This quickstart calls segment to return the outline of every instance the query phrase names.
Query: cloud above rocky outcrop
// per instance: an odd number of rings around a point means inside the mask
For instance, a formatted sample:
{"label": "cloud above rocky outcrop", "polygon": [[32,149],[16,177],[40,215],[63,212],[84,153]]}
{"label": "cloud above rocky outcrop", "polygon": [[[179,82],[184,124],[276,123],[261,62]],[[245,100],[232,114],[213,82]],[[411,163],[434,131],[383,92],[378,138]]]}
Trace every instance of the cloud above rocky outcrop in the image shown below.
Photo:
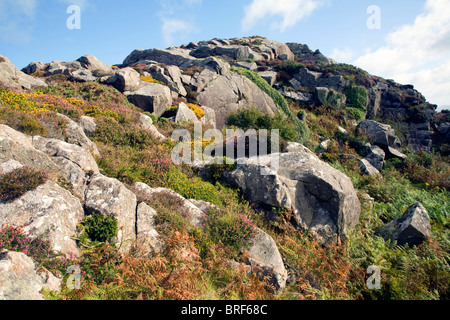
{"label": "cloud above rocky outcrop", "polygon": [[370,50],[365,54],[354,61],[354,64],[374,74],[393,79],[403,83],[412,83],[433,103],[442,105],[450,103],[450,92],[446,88],[450,87],[450,34],[450,8],[448,0],[427,0],[424,10],[411,24],[404,25],[388,34],[385,40],[385,45],[375,50]]}
{"label": "cloud above rocky outcrop", "polygon": [[324,2],[317,0],[253,0],[252,3],[245,8],[245,15],[242,21],[242,27],[243,31],[248,31],[254,27],[254,26],[262,21],[268,20],[272,21],[272,27],[282,32],[294,26],[300,21],[306,18],[315,10],[321,6]]}

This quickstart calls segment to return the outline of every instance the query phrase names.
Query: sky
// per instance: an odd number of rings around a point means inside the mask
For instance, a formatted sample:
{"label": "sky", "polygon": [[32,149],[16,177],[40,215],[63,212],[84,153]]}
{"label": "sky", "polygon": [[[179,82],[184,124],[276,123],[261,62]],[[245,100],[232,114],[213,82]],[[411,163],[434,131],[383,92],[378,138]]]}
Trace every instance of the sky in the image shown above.
{"label": "sky", "polygon": [[34,61],[49,62],[56,60],[73,61],[86,54],[91,54],[110,65],[119,64],[135,49],[163,48],[217,38],[230,38],[256,35],[283,42],[294,42],[306,44],[313,50],[319,49],[322,53],[338,62],[354,64],[373,74],[405,84],[412,84],[432,103],[439,105],[439,109],[450,108],[450,0],[230,0],[226,1],[208,0],[132,0],[128,1],[104,0],[0,0],[0,54],[5,55],[20,69]]}

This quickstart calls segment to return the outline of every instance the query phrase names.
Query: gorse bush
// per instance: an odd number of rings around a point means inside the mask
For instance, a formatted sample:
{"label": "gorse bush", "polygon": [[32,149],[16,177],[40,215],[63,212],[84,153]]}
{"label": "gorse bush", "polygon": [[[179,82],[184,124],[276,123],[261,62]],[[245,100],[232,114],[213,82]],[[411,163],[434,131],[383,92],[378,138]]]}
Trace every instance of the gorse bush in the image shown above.
{"label": "gorse bush", "polygon": [[28,167],[24,167],[13,170],[9,173],[0,175],[0,202],[11,202],[25,194],[26,192],[34,190],[39,186],[45,183],[48,178],[47,174]]}

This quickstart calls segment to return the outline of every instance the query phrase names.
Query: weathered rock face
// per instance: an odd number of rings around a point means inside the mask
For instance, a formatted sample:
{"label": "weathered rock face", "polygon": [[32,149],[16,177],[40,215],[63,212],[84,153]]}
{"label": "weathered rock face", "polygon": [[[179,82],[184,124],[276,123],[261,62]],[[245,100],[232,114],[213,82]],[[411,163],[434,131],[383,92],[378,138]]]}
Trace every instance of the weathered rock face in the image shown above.
{"label": "weathered rock face", "polygon": [[153,78],[157,80],[162,82],[169,87],[171,91],[172,91],[177,95],[186,96],[187,94],[186,90],[183,85],[181,78],[181,73],[180,69],[176,66],[167,66],[163,68],[157,65],[151,65],[144,69],[149,72]]}
{"label": "weathered rock face", "polygon": [[225,76],[221,76],[209,83],[207,87],[202,91],[198,97],[198,102],[203,105],[215,110],[217,128],[220,129],[224,126],[226,119],[229,113],[247,108],[254,107],[269,115],[273,115],[279,110],[270,97],[256,86],[253,82],[242,76],[237,74],[229,74]]}
{"label": "weathered rock face", "polygon": [[70,254],[79,255],[79,249],[72,238],[76,233],[76,225],[80,223],[84,216],[84,212],[80,200],[72,195],[66,190],[60,187],[52,181],[48,182],[34,190],[28,192],[21,197],[10,203],[0,203],[0,224],[5,224],[20,227],[26,232],[33,236],[45,236],[50,242],[51,246],[54,251],[69,255]]}
{"label": "weathered rock face", "polygon": [[59,170],[72,185],[74,191],[74,195],[78,196],[80,199],[84,199],[84,196],[89,176],[89,175],[100,172],[98,166],[94,158],[89,151],[76,145],[71,144],[55,139],[49,139],[37,136],[33,137],[33,144],[35,148],[49,155],[54,163],[58,166]]}
{"label": "weathered rock face", "polygon": [[282,290],[286,287],[287,273],[281,255],[273,238],[259,228],[256,236],[253,240],[253,245],[248,250],[249,255],[247,263],[251,266],[261,268],[264,275],[269,275],[271,279],[271,283],[278,292]]}
{"label": "weathered rock face", "polygon": [[43,277],[36,272],[33,260],[29,257],[22,253],[8,251],[0,252],[0,300],[44,300],[43,296],[39,292],[56,278],[52,275]]}
{"label": "weathered rock face", "polygon": [[402,85],[390,80],[378,79],[372,88],[368,88],[369,100],[367,118],[372,119],[377,118],[383,121],[389,119],[394,119],[402,125],[402,132],[405,137],[404,144],[417,151],[424,151],[428,153],[431,151],[432,139],[431,123],[433,122],[433,117],[437,106],[426,102],[425,97],[421,94],[411,85]]}
{"label": "weathered rock face", "polygon": [[165,111],[169,109],[172,103],[172,98],[170,90],[168,87],[159,84],[153,83],[142,83],[141,87],[137,90],[132,92],[127,92],[127,97],[129,101],[138,107],[145,111],[151,112],[159,118]]}
{"label": "weathered rock face", "polygon": [[174,201],[170,201],[177,204],[176,211],[187,221],[192,225],[197,227],[201,227],[204,222],[204,212],[198,208],[190,201],[186,199],[174,191],[169,189],[163,188],[152,188],[147,185],[143,183],[138,183],[133,184],[133,189],[140,200],[152,202],[155,198],[162,197],[170,198]]}
{"label": "weathered rock face", "polygon": [[47,84],[41,80],[28,75],[23,72],[19,70],[11,63],[7,57],[0,55],[0,82],[9,87],[16,89],[30,89],[43,87],[47,87]]}
{"label": "weathered rock face", "polygon": [[93,175],[86,191],[85,200],[85,207],[87,211],[91,213],[96,212],[113,218],[117,220],[119,229],[117,242],[122,243],[122,250],[126,251],[136,238],[136,214],[137,202],[135,194],[129,190],[118,180],[106,177],[100,174]]}
{"label": "weathered rock face", "polygon": [[82,68],[80,62],[77,61],[73,62],[64,62],[56,60],[46,65],[44,76],[49,76],[61,74],[65,75],[69,75],[73,72]]}
{"label": "weathered rock face", "polygon": [[87,116],[81,116],[78,122],[78,124],[82,129],[84,132],[86,136],[92,136],[96,132],[97,126],[94,118]]}
{"label": "weathered rock face", "polygon": [[375,145],[372,145],[368,144],[366,148],[365,155],[365,159],[374,167],[379,171],[381,172],[382,169],[384,165],[385,155],[386,157],[384,150],[379,147]]}
{"label": "weathered rock face", "polygon": [[431,232],[430,218],[427,211],[421,203],[415,203],[407,209],[405,213],[398,218],[392,221],[383,227],[381,233],[385,239],[389,238],[396,241],[401,245],[407,244],[414,245],[418,245],[429,239]]}
{"label": "weathered rock face", "polygon": [[176,123],[183,122],[199,122],[198,118],[197,117],[193,111],[187,107],[187,105],[183,103],[180,103],[178,107],[178,110],[176,115],[175,120]]}
{"label": "weathered rock face", "polygon": [[[342,173],[321,161],[310,151],[300,151],[281,154],[274,154],[262,157],[248,159],[233,172],[226,174],[225,178],[241,188],[250,201],[272,207],[287,208],[294,210],[295,222],[298,227],[309,229],[314,232],[322,242],[336,241],[338,236],[344,239],[350,228],[358,224],[360,213],[360,203],[350,179]],[[279,162],[279,168],[273,168],[277,158]]]}
{"label": "weathered rock face", "polygon": [[32,143],[32,138],[5,125],[0,125],[0,163],[5,162],[12,159],[20,163],[24,166],[32,167],[47,172],[54,172],[58,170],[58,168],[52,161],[48,155],[35,149]]}
{"label": "weathered rock face", "polygon": [[59,140],[53,139],[49,139],[38,136],[33,137],[34,147],[52,157],[60,157],[68,160],[79,166],[83,171],[88,172],[98,173],[99,169],[97,164],[93,156],[85,149],[76,145],[67,143]]}
{"label": "weathered rock face", "polygon": [[137,239],[138,247],[142,256],[150,256],[154,252],[159,252],[163,249],[164,245],[158,232],[156,231],[155,226],[156,226],[155,219],[157,212],[152,208],[142,201],[137,207],[136,230]]}

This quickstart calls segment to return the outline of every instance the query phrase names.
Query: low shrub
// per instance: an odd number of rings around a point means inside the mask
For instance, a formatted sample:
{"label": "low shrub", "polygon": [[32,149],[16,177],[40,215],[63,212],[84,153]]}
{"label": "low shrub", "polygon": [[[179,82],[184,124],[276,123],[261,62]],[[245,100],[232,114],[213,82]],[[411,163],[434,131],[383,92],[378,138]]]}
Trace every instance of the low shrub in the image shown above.
{"label": "low shrub", "polygon": [[252,240],[256,234],[256,226],[253,221],[243,214],[231,213],[226,210],[219,209],[214,207],[208,207],[206,215],[205,227],[211,238],[216,243],[221,242],[237,251],[252,244]]}
{"label": "low shrub", "polygon": [[47,174],[29,167],[24,167],[13,170],[12,172],[0,175],[0,202],[11,202],[25,194],[26,192],[34,190],[39,186],[45,183],[48,178]]}
{"label": "low shrub", "polygon": [[93,213],[93,214],[87,217],[81,224],[84,233],[80,238],[85,240],[89,239],[95,243],[110,242],[117,235],[118,231],[118,227],[117,220],[111,217],[106,216],[97,213]]}
{"label": "low shrub", "polygon": [[290,119],[287,119],[280,114],[273,116],[273,117],[265,114],[261,111],[255,108],[253,108],[230,114],[227,119],[226,123],[230,126],[234,126],[242,129],[246,131],[250,129],[264,129],[269,130],[276,129],[280,130],[280,136],[284,139],[288,141],[292,141],[296,139],[298,135],[297,131],[295,126]]}

